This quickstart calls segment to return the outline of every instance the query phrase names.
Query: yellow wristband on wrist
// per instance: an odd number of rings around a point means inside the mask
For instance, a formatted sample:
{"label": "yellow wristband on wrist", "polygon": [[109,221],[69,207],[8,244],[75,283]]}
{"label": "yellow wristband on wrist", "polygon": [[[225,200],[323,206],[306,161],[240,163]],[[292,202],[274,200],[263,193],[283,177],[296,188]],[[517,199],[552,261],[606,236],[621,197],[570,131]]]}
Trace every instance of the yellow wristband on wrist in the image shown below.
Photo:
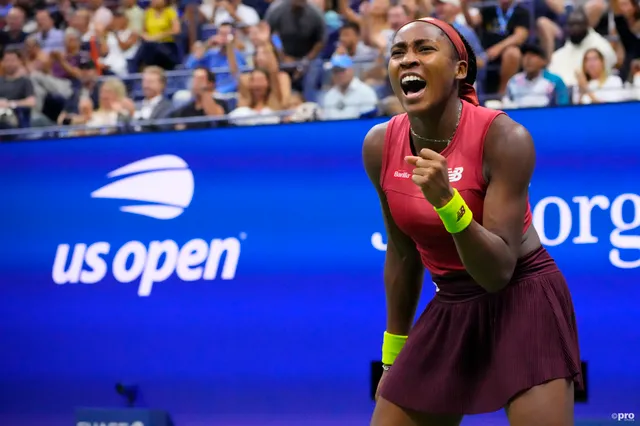
{"label": "yellow wristband on wrist", "polygon": [[454,194],[450,201],[445,206],[438,208],[434,208],[440,217],[446,229],[449,233],[454,234],[461,232],[469,226],[473,219],[473,215],[471,211],[460,194],[457,189],[454,189]]}
{"label": "yellow wristband on wrist", "polygon": [[408,336],[404,336],[387,333],[385,330],[383,337],[382,354],[382,363],[388,365],[392,365],[406,342]]}

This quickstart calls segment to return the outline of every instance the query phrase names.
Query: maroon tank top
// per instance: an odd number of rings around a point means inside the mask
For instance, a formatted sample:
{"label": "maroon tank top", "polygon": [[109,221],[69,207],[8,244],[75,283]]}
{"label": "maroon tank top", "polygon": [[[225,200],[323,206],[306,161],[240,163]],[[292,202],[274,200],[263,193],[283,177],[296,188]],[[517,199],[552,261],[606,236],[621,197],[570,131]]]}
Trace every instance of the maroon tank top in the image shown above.
{"label": "maroon tank top", "polygon": [[[441,276],[466,271],[459,256],[452,236],[447,232],[438,215],[411,178],[412,167],[405,162],[404,158],[411,155],[410,126],[408,116],[404,114],[393,117],[389,122],[385,137],[381,174],[381,186],[386,196],[392,217],[399,228],[415,242],[424,266],[432,275]],[[451,185],[458,190],[473,213],[473,217],[479,224],[483,224],[483,207],[487,186],[483,173],[483,155],[484,141],[488,130],[494,119],[504,113],[463,102],[463,106],[459,125],[452,141],[441,153],[447,160]],[[524,216],[523,235],[531,224],[532,218],[529,205]]]}

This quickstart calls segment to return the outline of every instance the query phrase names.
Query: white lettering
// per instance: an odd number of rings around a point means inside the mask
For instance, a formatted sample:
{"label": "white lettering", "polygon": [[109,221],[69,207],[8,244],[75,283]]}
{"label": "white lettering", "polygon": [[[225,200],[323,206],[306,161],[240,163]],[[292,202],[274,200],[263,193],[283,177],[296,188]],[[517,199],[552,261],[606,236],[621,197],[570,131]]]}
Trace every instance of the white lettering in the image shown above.
{"label": "white lettering", "polygon": [[203,271],[203,266],[197,266],[202,264],[205,260],[209,251],[207,242],[201,239],[193,239],[185,244],[180,251],[176,268],[176,273],[179,278],[184,281],[195,281],[201,279]]}
{"label": "white lettering", "polygon": [[228,238],[226,239],[215,239],[211,241],[209,252],[204,271],[203,279],[208,280],[212,280],[216,278],[222,256],[225,255],[224,262],[222,268],[221,279],[228,280],[235,278],[236,271],[241,249],[239,240],[235,238]]}
{"label": "white lettering", "polygon": [[[535,207],[533,211],[533,225],[538,232],[542,244],[549,246],[555,246],[561,244],[567,239],[570,234],[572,226],[572,218],[571,211],[568,204],[561,198],[557,197],[546,197],[539,202]],[[551,204],[558,206],[559,216],[559,231],[557,237],[552,239],[547,237],[545,230],[545,214],[546,208]]]}
{"label": "white lettering", "polygon": [[572,198],[573,202],[577,203],[579,207],[579,235],[572,239],[575,244],[589,244],[598,242],[598,238],[592,235],[591,230],[592,229],[591,224],[592,218],[591,213],[593,208],[596,206],[603,210],[609,209],[610,204],[609,199],[602,195],[598,195],[591,198],[584,196],[577,196]]}
{"label": "white lettering", "polygon": [[377,250],[382,251],[386,251],[387,247],[387,244],[383,241],[383,237],[381,233],[380,232],[376,232],[372,235],[371,239],[371,243],[373,247]]}
{"label": "white lettering", "polygon": [[[609,258],[611,263],[618,268],[627,269],[636,268],[640,267],[640,255],[636,260],[630,261],[626,261],[621,258],[620,249],[629,249],[640,250],[640,235],[622,235],[622,232],[634,230],[640,227],[640,196],[634,194],[628,193],[621,195],[614,200],[611,206],[611,220],[615,227],[616,227],[610,235],[610,241],[614,249],[610,250]],[[631,221],[627,222],[624,220],[623,211],[624,206],[627,201],[631,201],[632,210]]]}
{"label": "white lettering", "polygon": [[85,252],[88,247],[84,244],[75,244],[69,268],[65,269],[67,263],[70,247],[68,244],[60,244],[57,249],[54,261],[52,276],[53,280],[56,284],[77,283],[79,280],[84,261]]}
{"label": "white lettering", "polygon": [[[179,249],[175,242],[171,240],[167,240],[163,242],[155,241],[151,242],[146,262],[140,283],[138,294],[140,296],[149,296],[151,292],[152,287],[155,282],[161,282],[167,279],[174,271]],[[158,268],[158,263],[163,255],[165,256],[162,266]]]}
{"label": "white lettering", "polygon": [[[135,241],[131,241],[122,246],[116,254],[114,259],[112,268],[115,279],[120,282],[125,283],[131,282],[137,279],[141,274],[145,266],[147,254],[146,248],[141,242]],[[129,268],[127,268],[127,262],[130,257],[134,258]]]}
{"label": "white lettering", "polygon": [[[116,251],[111,262],[111,272],[117,282],[129,283],[139,279],[138,296],[145,297],[151,294],[154,284],[166,281],[174,272],[181,281],[212,280],[218,278],[225,280],[231,280],[235,278],[241,250],[241,242],[236,238],[214,239],[209,243],[201,239],[189,240],[181,249],[174,240],[150,241],[148,248],[140,241],[129,241]],[[79,283],[94,284],[104,279],[109,270],[108,256],[111,250],[110,244],[106,242],[98,242],[88,246],[83,243],[76,244],[73,248],[67,244],[60,244],[57,248],[52,271],[52,278],[56,284]],[[68,260],[72,249],[71,261]],[[241,239],[247,237],[241,233]]]}
{"label": "white lettering", "polygon": [[95,243],[89,246],[84,257],[84,261],[90,269],[89,270],[83,269],[80,275],[80,282],[90,284],[98,283],[106,274],[107,270],[107,264],[101,255],[106,255],[109,253],[110,247],[109,243],[105,242],[98,242],[100,243]]}
{"label": "white lettering", "polygon": [[[537,231],[543,246],[555,246],[565,243],[572,233],[574,224],[577,224],[577,235],[570,239],[572,243],[578,245],[599,243],[599,236],[594,234],[593,223],[601,224],[601,220],[593,219],[598,211],[609,211],[610,221],[614,228],[610,233],[609,238],[610,243],[613,247],[609,252],[609,261],[613,266],[623,269],[629,269],[640,268],[640,236],[637,231],[640,227],[640,194],[626,193],[615,197],[612,202],[606,195],[584,196],[575,196],[571,200],[577,207],[577,216],[574,217],[569,203],[560,197],[550,196],[542,199],[532,208],[533,224]],[[371,237],[371,244],[376,250],[383,251],[387,250],[387,245],[384,241],[382,232],[374,232]],[[555,237],[547,235],[549,222],[558,224],[558,233]],[[558,211],[557,217],[547,215],[547,208],[551,205],[556,206]],[[630,231],[636,231],[634,235],[628,235]],[[624,249],[629,252],[623,253]]]}

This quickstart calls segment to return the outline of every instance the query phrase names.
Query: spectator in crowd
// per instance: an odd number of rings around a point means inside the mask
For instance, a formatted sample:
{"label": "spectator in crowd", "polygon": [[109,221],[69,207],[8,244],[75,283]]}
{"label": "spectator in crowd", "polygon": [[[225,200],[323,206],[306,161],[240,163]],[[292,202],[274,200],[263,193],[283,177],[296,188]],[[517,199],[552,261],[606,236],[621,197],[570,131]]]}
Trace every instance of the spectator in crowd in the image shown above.
{"label": "spectator in crowd", "polygon": [[[150,66],[144,69],[142,76],[142,89],[144,97],[141,104],[136,110],[134,116],[134,120],[148,120],[167,118],[173,110],[173,104],[168,100],[164,96],[167,80],[163,69],[156,66]],[[153,130],[158,130],[158,126],[145,126],[144,130],[148,131]],[[136,130],[143,130],[139,128]]]}
{"label": "spectator in crowd", "polygon": [[579,90],[579,103],[583,104],[613,102],[619,102],[628,100],[629,96],[623,86],[623,82],[619,76],[609,74],[605,66],[605,59],[603,53],[596,49],[588,49],[584,56],[582,68],[576,72],[576,78]]}
{"label": "spectator in crowd", "polygon": [[624,49],[624,60],[620,72],[621,78],[625,80],[629,79],[631,66],[632,61],[640,57],[640,5],[634,0],[611,0],[611,7],[615,17],[614,18],[615,26],[622,45]]}
{"label": "spectator in crowd", "polygon": [[62,109],[67,113],[78,113],[78,107],[80,99],[84,97],[91,99],[94,106],[99,105],[100,91],[101,85],[98,81],[98,70],[93,60],[89,57],[85,56],[81,56],[81,61],[78,67],[80,70],[80,88],[75,90],[65,103]]}
{"label": "spectator in crowd", "polygon": [[54,26],[59,29],[66,29],[70,24],[76,11],[75,3],[70,0],[58,0],[55,10],[52,11],[51,16],[54,22]]}
{"label": "spectator in crowd", "polygon": [[70,79],[79,86],[80,84],[81,73],[79,66],[83,56],[84,56],[80,49],[81,44],[80,39],[80,34],[74,29],[70,28],[65,31],[64,47],[64,51],[56,50],[50,51],[51,67],[51,74],[55,77],[62,79]]}
{"label": "spectator in crowd", "polygon": [[112,23],[106,34],[104,42],[102,45],[106,51],[102,61],[103,66],[109,70],[113,74],[123,77],[129,74],[129,63],[135,56],[140,44],[139,34],[130,29],[127,16],[123,10],[118,10],[113,15]]}
{"label": "spectator in crowd", "polygon": [[[274,70],[270,71],[259,69],[255,69],[250,74],[247,85],[246,96],[235,110],[228,115],[234,125],[276,124],[280,122],[280,118],[274,115],[276,109],[270,108],[269,103],[270,99],[274,99],[272,93],[276,90],[278,86],[273,84],[275,74]],[[278,95],[274,96],[277,100]]]}
{"label": "spectator in crowd", "polygon": [[569,99],[568,90],[559,77],[552,77],[545,69],[547,62],[546,52],[540,47],[536,45],[526,45],[522,48],[523,58],[523,71],[517,74],[510,79],[507,85],[507,91],[502,101],[505,108],[524,107],[545,107],[551,105],[563,105],[568,103]]}
{"label": "spectator in crowd", "polygon": [[241,0],[213,0],[215,1],[205,3],[200,6],[200,10],[208,22],[210,22],[218,28],[223,24],[232,24],[237,27],[252,26],[257,25],[261,19],[255,9],[247,5],[243,4]]}
{"label": "spectator in crowd", "polygon": [[143,33],[144,29],[144,25],[145,13],[143,9],[138,5],[136,0],[121,0],[121,12],[124,12],[127,18],[127,29],[131,30],[131,32],[139,35]]}
{"label": "spectator in crowd", "polygon": [[371,114],[376,111],[378,101],[376,93],[373,88],[363,82],[354,75],[353,62],[349,56],[345,55],[337,55],[331,58],[331,63],[333,76],[333,85],[326,94],[322,103],[323,111],[323,119],[329,120],[356,119]]}
{"label": "spectator in crowd", "polygon": [[25,41],[27,37],[27,33],[22,30],[25,23],[25,13],[21,8],[13,7],[8,11],[6,18],[6,27],[0,31],[0,53],[6,49],[12,49],[19,48]]}
{"label": "spectator in crowd", "polygon": [[[29,78],[24,75],[19,50],[8,49],[4,53],[1,64],[4,75],[0,77],[0,109],[9,110],[15,116],[23,115],[28,110],[35,107],[36,103],[33,86]],[[26,119],[17,119],[16,122],[24,124],[28,124]],[[9,127],[4,120],[0,125],[0,126]]]}
{"label": "spectator in crowd", "polygon": [[[210,117],[219,117],[223,116],[229,111],[226,103],[214,97],[214,93],[216,89],[216,77],[214,73],[207,68],[201,67],[193,71],[192,86],[192,100],[171,114],[171,118]],[[175,129],[180,130],[215,127],[226,123],[218,121],[210,121],[212,122],[183,123],[175,125]]]}
{"label": "spectator in crowd", "polygon": [[143,41],[131,62],[134,69],[139,70],[142,64],[147,65],[156,65],[168,70],[172,69],[179,63],[178,48],[175,38],[181,31],[180,23],[177,12],[172,6],[168,5],[165,0],[151,0],[150,6],[145,12],[144,31],[141,37]]}
{"label": "spectator in crowd", "polygon": [[49,74],[51,69],[51,62],[48,54],[42,50],[36,37],[30,36],[25,40],[24,49],[25,54],[24,59],[26,69],[28,73],[39,72],[46,74]]}
{"label": "spectator in crowd", "polygon": [[468,0],[462,0],[462,10],[467,22],[479,31],[482,44],[485,49],[487,60],[491,63],[499,66],[499,73],[496,77],[493,72],[488,72],[487,91],[504,94],[508,80],[519,71],[521,60],[521,53],[520,48],[526,41],[529,36],[530,15],[527,9],[521,6],[515,0],[499,0],[498,5],[482,8],[480,14],[474,15],[469,11]]}
{"label": "spectator in crowd", "polygon": [[[316,96],[316,91],[322,71],[321,64],[317,60],[324,46],[325,34],[325,26],[322,12],[305,0],[281,0],[271,5],[265,18],[273,32],[278,34],[283,44],[284,62],[289,64],[297,62],[299,64],[293,77],[293,82],[297,89],[302,88],[304,96],[307,100],[314,101]],[[303,86],[303,75],[305,79]]]}
{"label": "spectator in crowd", "polygon": [[36,19],[38,27],[37,31],[35,35],[40,45],[45,52],[49,52],[62,49],[64,45],[64,32],[54,27],[54,22],[49,12],[43,9],[36,12]]}
{"label": "spectator in crowd", "polygon": [[[38,28],[38,25],[35,18],[36,16],[36,2],[32,0],[14,0],[13,6],[18,7],[24,11],[25,15],[25,24],[23,29],[27,34],[31,34],[36,32]],[[42,2],[37,5],[42,6]]]}
{"label": "spectator in crowd", "polygon": [[236,77],[238,69],[246,67],[246,60],[237,47],[237,39],[233,32],[233,28],[231,24],[224,24],[219,28],[218,33],[205,42],[196,42],[192,48],[192,52],[187,59],[185,63],[185,68],[192,70],[203,67],[211,70],[225,68],[232,71],[220,71],[216,70],[216,88],[219,93],[231,93],[237,91],[237,82]]}
{"label": "spectator in crowd", "polygon": [[367,78],[366,73],[374,66],[374,62],[378,56],[378,50],[366,45],[360,38],[360,28],[358,24],[354,22],[347,22],[341,27],[339,35],[339,42],[334,53],[340,55],[348,55],[354,62],[354,71],[356,76],[364,81]]}
{"label": "spectator in crowd", "polygon": [[[99,92],[98,107],[92,114],[86,125],[91,128],[106,128],[99,133],[113,133],[117,132],[117,124],[128,122],[135,113],[135,106],[132,100],[127,97],[126,89],[121,80],[115,77],[107,77],[100,86]],[[93,134],[98,132],[88,132]]]}
{"label": "spectator in crowd", "polygon": [[605,38],[589,27],[587,16],[584,9],[579,8],[570,13],[568,20],[568,39],[564,46],[557,50],[553,53],[549,67],[550,72],[561,77],[564,82],[568,87],[577,85],[576,72],[582,68],[582,63],[586,52],[590,49],[596,49],[603,54],[605,62],[605,70],[607,74],[611,72],[617,61],[615,52],[611,45]]}
{"label": "spectator in crowd", "polygon": [[69,27],[74,29],[78,31],[81,36],[81,40],[83,44],[82,49],[83,50],[89,51],[89,44],[94,33],[90,31],[91,13],[87,10],[78,10],[74,12],[70,22]]}
{"label": "spectator in crowd", "polygon": [[[289,104],[292,90],[290,76],[285,72],[280,70],[280,64],[275,49],[271,43],[266,43],[258,47],[253,60],[255,67],[267,73],[270,88],[267,103],[267,107],[274,111],[279,110]],[[249,107],[252,103],[252,90],[249,88],[256,83],[252,83],[253,73],[244,73],[240,77],[238,106]]]}

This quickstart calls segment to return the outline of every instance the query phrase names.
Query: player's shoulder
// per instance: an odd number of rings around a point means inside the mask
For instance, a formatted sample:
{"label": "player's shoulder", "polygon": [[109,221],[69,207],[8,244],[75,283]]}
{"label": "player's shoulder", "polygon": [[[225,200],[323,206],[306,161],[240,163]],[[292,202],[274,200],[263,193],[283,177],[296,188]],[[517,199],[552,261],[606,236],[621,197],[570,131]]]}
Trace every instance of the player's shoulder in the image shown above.
{"label": "player's shoulder", "polygon": [[484,144],[484,154],[486,159],[491,163],[507,161],[517,163],[524,162],[528,162],[535,159],[535,150],[532,137],[529,132],[524,126],[505,114],[500,114],[493,121],[487,133]]}
{"label": "player's shoulder", "polygon": [[374,183],[378,182],[379,180],[384,154],[384,147],[387,131],[393,119],[377,124],[370,129],[364,139],[362,150],[363,161],[366,172]]}

